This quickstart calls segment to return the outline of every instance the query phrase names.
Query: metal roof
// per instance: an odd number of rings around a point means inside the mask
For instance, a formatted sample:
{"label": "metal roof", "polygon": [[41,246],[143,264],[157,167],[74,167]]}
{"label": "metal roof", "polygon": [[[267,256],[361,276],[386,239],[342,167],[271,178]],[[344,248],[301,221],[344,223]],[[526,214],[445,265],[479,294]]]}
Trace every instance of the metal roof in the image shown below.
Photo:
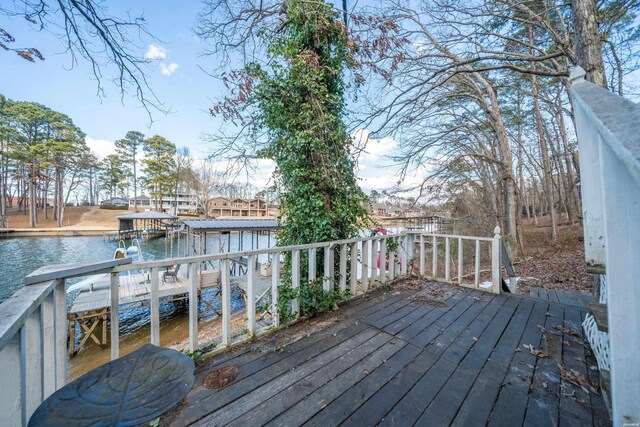
{"label": "metal roof", "polygon": [[143,211],[145,212],[134,213],[121,216],[117,216],[119,220],[148,219],[159,220],[175,219],[179,217],[173,215],[161,212],[153,211]]}
{"label": "metal roof", "polygon": [[281,227],[275,219],[192,219],[185,219],[181,221],[188,227],[195,231],[202,232],[214,232],[237,231],[248,231],[269,230],[276,229]]}

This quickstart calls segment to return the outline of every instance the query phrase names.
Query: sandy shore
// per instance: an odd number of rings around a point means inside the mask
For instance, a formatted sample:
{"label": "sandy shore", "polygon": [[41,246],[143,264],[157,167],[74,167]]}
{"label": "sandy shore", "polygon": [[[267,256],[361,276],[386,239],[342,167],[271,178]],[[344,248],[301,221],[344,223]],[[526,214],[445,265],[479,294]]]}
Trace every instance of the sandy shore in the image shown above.
{"label": "sandy shore", "polygon": [[[65,210],[63,227],[56,227],[56,221],[51,218],[45,220],[41,211],[39,213],[39,222],[35,228],[29,228],[29,217],[22,212],[18,212],[15,208],[9,210],[9,221],[7,230],[0,231],[0,237],[33,237],[56,236],[102,236],[105,232],[118,230],[118,222],[117,217],[129,213],[127,210],[111,210],[101,209],[97,207],[68,207]],[[53,215],[49,210],[49,216]]]}

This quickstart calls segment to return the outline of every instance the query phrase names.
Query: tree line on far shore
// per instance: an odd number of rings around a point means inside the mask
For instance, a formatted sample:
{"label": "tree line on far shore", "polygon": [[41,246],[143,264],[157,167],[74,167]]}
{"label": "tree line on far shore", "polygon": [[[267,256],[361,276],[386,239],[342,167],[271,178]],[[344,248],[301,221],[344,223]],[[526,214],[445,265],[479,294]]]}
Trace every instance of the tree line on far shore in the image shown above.
{"label": "tree line on far shore", "polygon": [[65,205],[73,204],[96,205],[109,198],[134,196],[136,211],[139,195],[146,193],[152,199],[152,207],[157,209],[163,194],[177,195],[181,190],[196,193],[205,201],[216,195],[226,195],[232,197],[245,197],[256,192],[253,186],[229,184],[217,164],[207,160],[195,161],[186,147],[177,148],[175,144],[160,135],[148,137],[137,131],[131,131],[115,142],[116,152],[100,160],[87,146],[84,133],[69,116],[37,103],[10,100],[0,94],[0,227],[4,227],[9,207],[30,216],[30,227],[35,227],[40,219],[54,219],[59,227],[63,225]]}

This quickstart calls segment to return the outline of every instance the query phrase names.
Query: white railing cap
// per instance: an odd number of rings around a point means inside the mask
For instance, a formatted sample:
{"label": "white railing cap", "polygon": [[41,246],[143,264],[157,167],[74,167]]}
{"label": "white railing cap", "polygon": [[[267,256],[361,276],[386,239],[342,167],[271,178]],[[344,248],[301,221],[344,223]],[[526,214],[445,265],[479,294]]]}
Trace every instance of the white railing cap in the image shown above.
{"label": "white railing cap", "polygon": [[580,67],[576,67],[571,74],[570,79],[572,86],[573,99],[589,118],[592,124],[602,136],[604,141],[627,168],[636,181],[640,184],[640,106],[633,102],[584,79],[586,73]]}
{"label": "white railing cap", "polygon": [[125,257],[125,258],[102,261],[98,261],[83,263],[78,263],[50,265],[39,268],[25,277],[25,285],[30,285],[51,280],[66,278],[70,278],[102,273],[111,272],[113,267],[120,265],[132,263],[132,257]]}

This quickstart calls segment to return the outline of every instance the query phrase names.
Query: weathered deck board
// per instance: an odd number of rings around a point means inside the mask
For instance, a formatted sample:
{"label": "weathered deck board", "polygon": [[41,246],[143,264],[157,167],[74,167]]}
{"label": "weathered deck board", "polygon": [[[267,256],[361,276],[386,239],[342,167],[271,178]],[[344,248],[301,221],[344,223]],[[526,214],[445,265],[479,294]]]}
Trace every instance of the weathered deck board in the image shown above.
{"label": "weathered deck board", "polygon": [[572,305],[584,308],[588,308],[590,303],[596,302],[593,295],[582,291],[565,291],[553,289],[531,287],[529,295],[530,297],[551,302],[558,302],[567,305]]}
{"label": "weathered deck board", "polygon": [[[316,426],[411,425],[610,425],[602,397],[594,392],[589,393],[561,378],[559,365],[583,374],[595,383],[599,380],[598,372],[591,370],[593,355],[583,344],[580,322],[586,310],[578,306],[514,295],[494,295],[452,286],[430,283],[424,292],[401,291],[388,294],[377,293],[343,305],[339,311],[306,323],[298,324],[226,354],[220,355],[198,369],[195,386],[179,406],[163,417],[161,425],[231,425],[244,427],[258,425]],[[202,386],[203,379],[211,370],[223,366],[238,366],[240,375],[223,390],[208,390]],[[442,299],[431,298],[427,292],[435,287],[448,291]],[[537,357],[524,348],[525,344],[546,353],[547,357]],[[278,350],[263,353],[261,346]],[[287,336],[292,342],[284,346]]]}

